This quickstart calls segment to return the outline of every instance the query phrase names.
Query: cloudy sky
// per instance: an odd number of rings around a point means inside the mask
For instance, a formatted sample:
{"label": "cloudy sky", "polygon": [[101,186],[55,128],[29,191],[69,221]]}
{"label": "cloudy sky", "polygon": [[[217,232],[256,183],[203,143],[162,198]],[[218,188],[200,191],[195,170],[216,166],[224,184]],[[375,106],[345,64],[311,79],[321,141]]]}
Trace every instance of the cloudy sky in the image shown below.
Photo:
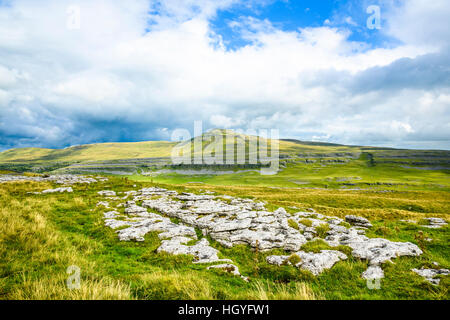
{"label": "cloudy sky", "polygon": [[[280,129],[280,137],[363,145],[450,149],[450,1],[446,0],[320,0],[116,0],[38,0],[0,0],[0,150],[28,146],[57,148],[88,143],[116,141],[168,140],[174,128],[192,129],[195,120],[202,120],[204,128]],[[375,22],[368,6],[380,7],[380,29],[367,28]]]}

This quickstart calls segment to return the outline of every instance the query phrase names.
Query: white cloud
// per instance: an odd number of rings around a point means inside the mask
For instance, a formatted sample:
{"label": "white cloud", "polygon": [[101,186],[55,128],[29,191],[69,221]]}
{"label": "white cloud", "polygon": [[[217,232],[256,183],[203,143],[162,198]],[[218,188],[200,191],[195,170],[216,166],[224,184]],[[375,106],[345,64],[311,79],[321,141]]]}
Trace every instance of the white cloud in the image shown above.
{"label": "white cloud", "polygon": [[212,115],[210,118],[210,123],[217,128],[225,128],[238,127],[242,124],[242,120],[233,119],[233,118],[221,115]]}
{"label": "white cloud", "polygon": [[439,48],[450,45],[450,5],[448,0],[435,0],[431,1],[423,0],[402,0],[399,5],[393,7],[387,14],[388,26],[387,33],[395,38],[410,44],[435,47]]}
{"label": "white cloud", "polygon": [[[9,7],[0,7],[0,92],[1,117],[0,134],[15,136],[25,132],[26,142],[20,143],[62,145],[117,138],[111,130],[128,131],[127,139],[167,137],[167,131],[183,125],[190,128],[194,120],[203,120],[216,127],[280,128],[285,136],[309,139],[320,137],[338,142],[363,143],[362,139],[383,143],[393,140],[399,145],[411,135],[420,133],[437,140],[449,134],[448,87],[434,88],[402,88],[405,79],[399,79],[398,89],[389,91],[389,84],[382,77],[392,78],[391,65],[403,57],[418,61],[420,56],[432,53],[442,53],[447,31],[425,25],[430,21],[446,24],[441,13],[446,11],[450,5],[432,5],[426,8],[420,22],[421,27],[437,34],[414,38],[408,28],[416,28],[412,18],[418,14],[415,9],[408,7],[403,11],[395,9],[385,14],[390,18],[389,34],[403,41],[402,45],[392,48],[372,48],[366,44],[348,40],[351,31],[327,25],[287,32],[279,29],[269,21],[249,17],[230,23],[250,44],[237,50],[227,50],[219,35],[214,33],[209,22],[219,10],[237,4],[237,0],[144,1],[132,0],[125,2],[99,1],[80,1],[80,30],[66,29],[67,9],[72,1],[45,1],[17,0]],[[40,115],[27,118],[25,131],[14,110],[19,104]],[[111,126],[113,120],[115,127],[109,130],[90,124],[103,122]],[[379,80],[374,88],[365,85],[375,74]],[[4,145],[20,145],[9,139]],[[441,132],[432,129],[433,125],[441,125]],[[353,84],[356,80],[361,81],[360,88]],[[414,68],[428,68],[423,64]],[[419,0],[413,0],[420,5],[425,5]]]}

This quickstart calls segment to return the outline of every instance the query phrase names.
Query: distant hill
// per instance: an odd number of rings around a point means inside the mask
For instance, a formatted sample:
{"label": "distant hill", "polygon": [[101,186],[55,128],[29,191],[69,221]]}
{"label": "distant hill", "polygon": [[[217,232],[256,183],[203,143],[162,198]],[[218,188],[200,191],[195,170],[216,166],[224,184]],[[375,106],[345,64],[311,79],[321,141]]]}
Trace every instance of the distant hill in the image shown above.
{"label": "distant hill", "polygon": [[[120,143],[100,143],[75,146],[62,149],[30,148],[21,148],[11,149],[0,153],[0,162],[15,161],[60,161],[64,162],[81,161],[94,161],[149,158],[162,157],[170,157],[172,148],[180,142],[158,141],[148,141],[146,142]],[[306,142],[294,140],[279,140],[280,153],[289,154],[309,152],[326,152],[343,151],[354,152],[356,148],[341,145],[315,142]],[[205,133],[201,136],[193,138],[189,141],[184,142],[185,144],[192,142],[203,140],[202,151],[206,148],[214,148],[215,141],[213,137],[218,134],[223,135],[224,142],[234,140],[235,144],[240,142],[245,144],[248,147],[249,142],[262,138],[237,133],[231,130],[215,129]],[[270,145],[270,140],[266,141]]]}
{"label": "distant hill", "polygon": [[407,150],[384,148],[352,146],[331,143],[302,141],[293,139],[272,140],[250,135],[241,134],[231,130],[219,129],[213,129],[199,136],[183,142],[153,141],[126,143],[101,143],[76,146],[60,149],[30,148],[18,148],[5,151],[0,153],[0,170],[8,170],[46,172],[61,169],[72,172],[95,172],[101,169],[105,172],[116,173],[126,173],[158,168],[171,165],[171,154],[175,146],[190,146],[192,153],[197,154],[199,150],[194,150],[194,144],[200,145],[202,153],[209,152],[215,153],[220,147],[216,137],[222,136],[222,149],[224,153],[231,148],[238,150],[237,145],[245,146],[245,156],[247,160],[252,153],[249,145],[253,143],[257,144],[256,151],[260,150],[261,145],[267,144],[270,150],[271,143],[278,143],[280,159],[287,162],[290,158],[300,162],[304,159],[331,159],[327,161],[348,161],[344,159],[356,159],[362,156],[374,159],[379,163],[392,163],[411,165],[449,165],[450,151],[428,150]]}
{"label": "distant hill", "polygon": [[176,142],[160,141],[149,141],[147,142],[123,143],[102,143],[76,146],[63,149],[24,148],[18,148],[5,151],[0,153],[0,162],[9,161],[62,161],[66,162],[75,161],[93,161],[138,158],[169,157],[172,147],[176,145]]}

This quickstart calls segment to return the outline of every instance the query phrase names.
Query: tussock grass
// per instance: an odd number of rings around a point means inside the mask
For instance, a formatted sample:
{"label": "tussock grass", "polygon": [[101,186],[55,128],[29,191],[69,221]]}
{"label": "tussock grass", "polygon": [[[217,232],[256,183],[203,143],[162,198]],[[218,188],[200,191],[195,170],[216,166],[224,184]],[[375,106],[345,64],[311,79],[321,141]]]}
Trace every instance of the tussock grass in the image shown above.
{"label": "tussock grass", "polygon": [[21,300],[126,300],[133,299],[129,286],[120,282],[105,278],[97,279],[83,278],[78,289],[67,289],[66,282],[67,275],[59,274],[58,275],[49,277],[40,277],[36,279],[26,275],[22,276],[21,285],[14,288],[8,296],[8,299]]}
{"label": "tussock grass", "polygon": [[[395,264],[384,266],[386,278],[382,281],[382,290],[369,290],[360,275],[367,267],[367,263],[351,257],[348,247],[332,248],[346,253],[349,257],[317,277],[308,272],[289,265],[277,266],[267,264],[266,257],[271,254],[288,255],[292,254],[279,249],[268,252],[253,251],[245,245],[225,248],[210,239],[211,245],[220,250],[222,257],[232,259],[243,275],[250,277],[250,282],[246,283],[238,277],[221,272],[206,270],[205,266],[192,264],[192,257],[155,253],[161,242],[156,232],[147,234],[144,242],[119,242],[114,231],[104,226],[102,215],[105,209],[94,205],[103,198],[97,195],[97,191],[107,189],[126,191],[156,185],[149,183],[142,183],[111,176],[108,182],[89,185],[75,185],[73,194],[31,195],[26,192],[42,190],[57,186],[49,183],[0,183],[0,299],[448,299],[448,279],[444,278],[440,287],[433,287],[409,269],[431,266],[435,260],[444,268],[449,268],[449,228],[427,229],[418,225],[397,221],[413,216],[418,218],[440,216],[448,219],[449,200],[446,193],[439,191],[378,193],[358,191],[275,189],[258,187],[193,185],[163,186],[174,190],[196,192],[200,189],[215,191],[219,193],[268,201],[267,207],[274,209],[291,205],[302,209],[313,208],[320,213],[341,216],[355,214],[368,217],[374,226],[366,232],[369,237],[385,236],[392,241],[409,241],[420,245],[425,253],[420,257],[394,259]],[[81,290],[70,290],[66,287],[67,269],[71,264],[81,268]],[[321,240],[303,248],[308,252],[329,248]],[[119,202],[109,201],[113,206]],[[431,242],[422,240],[431,237]]]}
{"label": "tussock grass", "polygon": [[311,287],[304,283],[300,283],[296,282],[291,285],[287,284],[273,283],[260,281],[256,281],[253,285],[253,288],[242,298],[252,300],[311,300],[320,300],[324,297],[314,292]]}
{"label": "tussock grass", "polygon": [[138,276],[137,286],[136,290],[141,298],[153,300],[160,300],[164,299],[177,300],[183,299],[188,300],[209,300],[215,298],[211,285],[203,279],[194,273],[188,273],[182,274],[177,271],[165,272],[167,271],[157,271],[155,272]]}
{"label": "tussock grass", "polygon": [[[131,299],[129,287],[117,281],[96,276],[94,263],[88,261],[82,256],[93,252],[93,248],[86,244],[86,240],[80,242],[79,247],[71,245],[67,238],[47,219],[46,214],[52,210],[57,202],[55,197],[38,197],[34,196],[20,200],[11,196],[23,188],[36,187],[34,183],[9,183],[1,185],[0,192],[1,197],[0,216],[0,267],[2,280],[0,291],[0,297],[7,299]],[[77,265],[90,276],[82,278],[80,290],[72,290],[68,289],[65,282],[68,276],[65,271],[69,265]],[[81,198],[74,198],[74,205],[80,204]]]}

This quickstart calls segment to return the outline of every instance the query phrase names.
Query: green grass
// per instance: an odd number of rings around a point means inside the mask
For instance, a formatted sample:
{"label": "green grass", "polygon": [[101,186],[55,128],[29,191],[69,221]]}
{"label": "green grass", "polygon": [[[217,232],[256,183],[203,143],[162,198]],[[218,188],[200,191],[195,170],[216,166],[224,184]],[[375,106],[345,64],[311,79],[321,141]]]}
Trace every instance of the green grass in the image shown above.
{"label": "green grass", "polygon": [[347,163],[341,164],[320,164],[288,163],[287,168],[283,168],[278,174],[270,176],[261,175],[258,170],[219,175],[183,175],[174,173],[152,176],[131,175],[130,178],[137,181],[152,181],[160,183],[177,184],[184,184],[194,182],[216,185],[240,185],[297,188],[320,188],[337,189],[341,188],[383,190],[441,190],[450,191],[449,177],[450,170],[422,170],[403,168],[394,164],[377,164],[373,166],[368,166],[365,160],[351,160]]}
{"label": "green grass", "polygon": [[[213,246],[219,249],[223,258],[230,258],[237,264],[242,274],[251,277],[248,284],[239,278],[219,271],[208,271],[204,266],[192,264],[192,257],[155,253],[160,243],[156,233],[147,234],[144,242],[120,242],[113,230],[104,226],[102,216],[104,209],[94,205],[103,198],[97,195],[98,190],[112,189],[118,192],[138,189],[155,184],[111,177],[107,182],[88,185],[75,185],[73,194],[28,195],[27,191],[39,191],[53,186],[48,183],[0,183],[0,299],[228,299],[309,299],[316,298],[337,299],[448,299],[448,279],[444,278],[441,285],[435,288],[409,269],[430,266],[435,261],[445,268],[450,268],[449,229],[430,229],[398,221],[405,218],[421,219],[430,216],[449,217],[448,193],[443,191],[399,191],[384,193],[361,191],[281,189],[247,186],[181,185],[161,186],[180,191],[206,189],[223,194],[251,197],[257,200],[266,200],[269,208],[295,206],[299,208],[313,208],[319,213],[341,216],[351,213],[369,217],[375,226],[367,232],[370,237],[385,237],[394,241],[410,241],[421,246],[425,253],[419,257],[406,257],[393,260],[396,264],[384,266],[386,277],[382,281],[380,290],[370,290],[360,275],[367,268],[367,263],[351,257],[345,261],[341,261],[318,277],[289,265],[275,266],[266,263],[265,258],[272,254],[289,254],[280,249],[267,252],[254,251],[243,245],[227,248],[210,239]],[[82,290],[68,290],[65,286],[66,270],[69,265],[78,265],[82,272]],[[303,249],[313,252],[327,248],[322,241],[307,243]],[[336,248],[348,254],[348,247]],[[433,242],[423,241],[427,237],[433,238]]]}
{"label": "green grass", "polygon": [[[450,152],[434,150],[403,150],[280,140],[281,169],[276,175],[262,176],[258,170],[218,175],[184,175],[172,173],[149,176],[134,174],[121,178],[109,175],[110,181],[88,185],[75,185],[73,194],[30,195],[26,193],[56,187],[49,183],[0,183],[0,299],[323,299],[448,299],[448,277],[442,278],[440,286],[433,286],[409,270],[424,266],[433,267],[433,262],[438,262],[442,268],[450,268],[450,228],[430,229],[399,220],[406,219],[418,221],[428,217],[450,218],[450,191],[449,166]],[[367,217],[374,226],[366,232],[369,237],[382,237],[394,241],[410,241],[420,246],[425,253],[419,257],[402,257],[383,267],[385,274],[380,290],[370,290],[361,276],[368,264],[352,257],[347,246],[334,247],[350,257],[317,277],[292,265],[274,266],[266,263],[266,257],[271,254],[292,255],[281,250],[266,252],[253,251],[244,245],[227,248],[210,239],[213,247],[219,249],[223,258],[230,258],[237,264],[242,274],[250,277],[250,283],[244,283],[240,278],[191,263],[192,257],[155,253],[160,244],[156,233],[147,234],[144,242],[119,242],[115,232],[104,226],[102,214],[105,209],[95,204],[102,199],[96,191],[111,189],[117,192],[133,190],[156,185],[179,191],[199,192],[203,190],[266,202],[271,211],[283,206],[290,214],[302,210],[342,218],[349,214]],[[65,172],[69,165],[85,165],[120,164],[123,159],[153,158],[158,164],[158,157],[169,157],[175,142],[110,143],[80,146],[59,150],[30,148],[10,150],[0,153],[0,175],[32,170]],[[82,271],[82,288],[78,291],[68,290],[65,285],[66,270],[69,265],[78,265]],[[311,253],[330,248],[323,240],[316,240],[306,244],[302,249]],[[315,228],[322,239],[328,230],[324,227]],[[256,139],[223,131],[227,135],[235,135],[236,139]],[[214,142],[202,143],[202,148],[214,148]],[[302,218],[299,223],[310,227],[311,220]],[[289,226],[299,230],[299,224],[289,219]],[[119,202],[109,201],[113,206]]]}

